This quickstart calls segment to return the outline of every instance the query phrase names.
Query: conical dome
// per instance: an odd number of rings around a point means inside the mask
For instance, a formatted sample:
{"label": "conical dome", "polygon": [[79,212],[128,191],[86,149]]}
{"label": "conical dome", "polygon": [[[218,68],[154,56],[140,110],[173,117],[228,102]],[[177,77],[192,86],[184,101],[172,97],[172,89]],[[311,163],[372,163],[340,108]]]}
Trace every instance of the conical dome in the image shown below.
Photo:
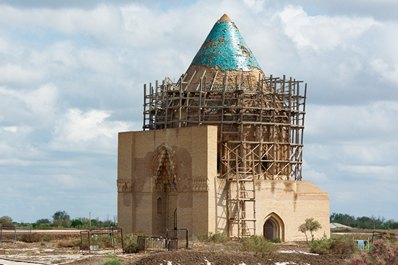
{"label": "conical dome", "polygon": [[186,83],[190,80],[188,90],[194,89],[201,79],[216,86],[224,86],[226,83],[228,87],[241,86],[246,88],[255,87],[260,78],[264,75],[253,54],[242,37],[234,22],[225,14],[215,23],[215,24],[204,42],[194,58],[186,73],[184,80]]}
{"label": "conical dome", "polygon": [[231,71],[250,71],[254,68],[260,68],[254,56],[242,37],[234,22],[233,23],[225,13],[217,22],[212,29],[194,58],[191,65],[198,65],[216,68],[222,71],[230,70]]}

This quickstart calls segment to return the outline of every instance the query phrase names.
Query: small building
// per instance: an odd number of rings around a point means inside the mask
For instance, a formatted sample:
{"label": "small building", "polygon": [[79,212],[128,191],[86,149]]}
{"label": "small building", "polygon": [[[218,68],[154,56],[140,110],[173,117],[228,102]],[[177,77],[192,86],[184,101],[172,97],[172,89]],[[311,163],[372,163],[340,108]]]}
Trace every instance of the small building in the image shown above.
{"label": "small building", "polygon": [[254,235],[261,235],[270,240],[292,241],[305,240],[305,236],[297,228],[308,218],[316,218],[323,227],[315,233],[317,238],[330,235],[329,210],[329,198],[327,193],[310,183],[302,180],[302,156],[305,107],[307,84],[292,78],[266,76],[235,25],[227,15],[223,15],[215,24],[187,70],[175,84],[168,79],[144,86],[143,131],[119,133],[118,152],[118,224],[127,232],[139,232],[160,236],[175,228],[184,228],[189,230],[191,236],[195,237],[217,232],[224,233],[230,237],[244,237]]}

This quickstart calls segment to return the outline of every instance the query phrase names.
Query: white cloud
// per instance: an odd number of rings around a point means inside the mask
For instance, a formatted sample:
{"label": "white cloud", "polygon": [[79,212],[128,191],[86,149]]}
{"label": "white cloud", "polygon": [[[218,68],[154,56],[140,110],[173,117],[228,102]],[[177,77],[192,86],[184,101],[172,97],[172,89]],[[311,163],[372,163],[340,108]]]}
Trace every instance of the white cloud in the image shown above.
{"label": "white cloud", "polygon": [[2,128],[5,132],[17,133],[18,131],[18,127],[16,126],[6,126]]}
{"label": "white cloud", "polygon": [[389,81],[398,85],[398,64],[390,64],[388,63],[382,59],[376,59],[371,62],[371,65],[375,71],[379,73],[383,78]]}
{"label": "white cloud", "polygon": [[130,128],[126,122],[114,121],[109,120],[111,113],[107,111],[99,110],[91,110],[84,112],[78,109],[69,109],[66,113],[64,117],[59,120],[55,126],[54,133],[54,139],[50,146],[58,150],[79,151],[97,153],[112,153],[117,148],[116,144],[117,133],[120,131],[126,131]]}
{"label": "white cloud", "polygon": [[376,101],[367,105],[348,106],[334,105],[309,105],[306,120],[306,136],[313,140],[322,141],[329,138],[328,142],[333,141],[336,143],[358,142],[372,142],[380,140],[380,135],[386,140],[391,140],[396,138],[396,131],[398,131],[398,124],[396,121],[398,113],[398,101]]}
{"label": "white cloud", "polygon": [[121,8],[121,12],[123,17],[123,24],[125,28],[134,40],[130,43],[135,46],[135,45],[142,46],[144,43],[151,46],[156,45],[156,42],[160,41],[164,38],[166,34],[173,33],[181,18],[181,14],[173,12],[169,13],[160,13],[152,10],[144,6],[136,5],[132,5]]}
{"label": "white cloud", "polygon": [[53,176],[53,180],[58,183],[57,184],[70,189],[71,188],[76,188],[81,182],[82,181],[78,178],[72,175],[66,174],[60,174],[62,175],[57,175]]}
{"label": "white cloud", "polygon": [[36,123],[36,127],[52,121],[57,109],[57,88],[51,84],[41,85],[38,89],[28,91],[24,90],[20,91],[2,87],[0,87],[0,93],[2,104],[0,107],[1,112],[8,115],[1,118],[11,124],[28,123],[26,124]]}
{"label": "white cloud", "polygon": [[[3,170],[7,171],[7,168],[11,168],[14,166],[26,166],[34,164],[37,160],[43,159],[43,152],[36,147],[29,143],[25,143],[27,137],[7,137],[3,137],[2,141],[0,141],[0,164],[3,165]],[[22,142],[17,142],[9,143],[4,140],[10,140],[14,138],[16,142],[18,139]]]}
{"label": "white cloud", "polygon": [[318,51],[338,48],[345,48],[350,47],[355,40],[377,23],[373,18],[356,18],[329,16],[310,16],[304,11],[302,7],[292,6],[287,6],[279,14],[284,26],[285,32],[294,42],[299,48],[304,47],[309,47]]}
{"label": "white cloud", "polygon": [[325,186],[326,185],[321,183],[325,183],[328,179],[328,177],[326,173],[312,169],[310,165],[304,160],[303,162],[305,169],[303,180],[309,181],[315,183],[320,184],[323,186]]}
{"label": "white cloud", "polygon": [[31,111],[37,115],[47,118],[51,118],[55,113],[57,108],[57,88],[51,84],[42,86],[38,89],[27,93],[21,97],[22,101],[29,107]]}
{"label": "white cloud", "polygon": [[8,64],[9,65],[6,65],[0,66],[0,80],[2,80],[2,82],[13,83],[26,83],[38,80],[42,78],[42,73],[36,69],[25,69],[21,66]]}
{"label": "white cloud", "polygon": [[251,8],[253,12],[258,13],[262,12],[264,9],[264,4],[267,2],[264,0],[243,0],[244,3]]}
{"label": "white cloud", "polygon": [[356,175],[359,175],[359,178],[365,179],[371,177],[371,179],[376,179],[385,181],[387,180],[391,180],[395,179],[395,172],[397,172],[398,167],[390,165],[386,166],[372,165],[342,165],[341,168],[344,171],[348,173],[352,173]]}
{"label": "white cloud", "polygon": [[99,40],[116,40],[120,31],[120,9],[109,5],[99,5],[92,9],[74,9],[76,8],[55,10],[47,9],[20,9],[9,6],[0,5],[0,25],[1,25],[25,31],[31,31],[31,34],[41,35],[43,29],[52,30],[62,34],[69,34],[73,37],[73,34],[82,33],[89,34],[93,37]]}

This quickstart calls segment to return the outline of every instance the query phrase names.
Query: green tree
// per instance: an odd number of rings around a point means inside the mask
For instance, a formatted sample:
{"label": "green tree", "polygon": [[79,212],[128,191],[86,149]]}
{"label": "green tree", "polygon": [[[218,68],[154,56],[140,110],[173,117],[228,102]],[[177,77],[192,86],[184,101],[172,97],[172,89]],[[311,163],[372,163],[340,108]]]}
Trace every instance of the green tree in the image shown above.
{"label": "green tree", "polygon": [[336,213],[332,213],[330,217],[330,222],[333,223],[338,223],[349,226],[354,227],[358,226],[357,225],[357,221],[355,217],[347,214]]}
{"label": "green tree", "polygon": [[308,239],[307,232],[310,232],[312,243],[314,240],[314,232],[318,230],[322,227],[320,223],[316,220],[313,218],[307,218],[306,220],[305,218],[305,223],[301,224],[298,228],[299,231],[305,234],[306,240],[308,243]]}
{"label": "green tree", "polygon": [[38,219],[36,222],[32,224],[33,228],[47,228],[51,226],[51,222],[50,220],[46,218],[41,218],[43,219]]}
{"label": "green tree", "polygon": [[7,216],[3,216],[1,217],[0,218],[0,225],[3,226],[11,226],[13,225],[13,221],[11,217]]}
{"label": "green tree", "polygon": [[58,211],[54,213],[53,218],[53,224],[57,226],[68,227],[70,226],[71,222],[70,216],[64,211]]}
{"label": "green tree", "polygon": [[386,220],[382,217],[377,217],[373,216],[369,217],[368,216],[356,217],[346,214],[336,213],[332,213],[330,217],[330,221],[333,222],[353,227],[368,229],[397,229],[398,225],[398,222],[397,222],[393,220]]}
{"label": "green tree", "polygon": [[83,223],[81,219],[73,219],[71,222],[71,226],[75,228],[81,228],[83,227]]}
{"label": "green tree", "polygon": [[51,224],[51,221],[49,219],[45,218],[41,219],[40,219],[36,221],[36,224],[40,225],[45,224]]}
{"label": "green tree", "polygon": [[383,229],[398,229],[398,222],[396,222],[393,220],[387,220],[387,221],[383,223]]}

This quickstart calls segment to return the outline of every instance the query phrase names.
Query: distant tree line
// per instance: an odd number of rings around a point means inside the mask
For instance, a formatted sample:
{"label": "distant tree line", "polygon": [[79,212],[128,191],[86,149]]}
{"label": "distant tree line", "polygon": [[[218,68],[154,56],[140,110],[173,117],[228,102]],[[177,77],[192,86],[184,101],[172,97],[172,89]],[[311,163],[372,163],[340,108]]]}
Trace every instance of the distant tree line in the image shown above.
{"label": "distant tree line", "polygon": [[46,218],[40,219],[33,223],[22,223],[14,222],[10,216],[4,216],[0,217],[0,226],[13,226],[11,225],[20,226],[29,226],[33,228],[43,229],[50,228],[77,228],[100,227],[108,227],[117,225],[113,221],[107,220],[103,221],[98,219],[91,219],[83,217],[77,218],[72,219],[69,214],[65,211],[58,211],[53,214],[52,220]]}
{"label": "distant tree line", "polygon": [[[52,220],[46,218],[40,219],[33,223],[18,223],[13,221],[11,217],[5,216],[0,217],[0,225],[5,226],[9,226],[13,225],[18,226],[29,226],[33,228],[43,228],[41,229],[50,228],[77,228],[100,227],[105,227],[116,226],[115,222],[108,220],[103,221],[98,219],[91,219],[83,217],[73,219],[64,211],[58,211],[53,214]],[[330,223],[338,223],[352,227],[367,229],[398,229],[398,222],[391,219],[387,220],[382,217],[373,217],[375,216],[367,217],[368,216],[356,217],[348,214],[336,213],[332,213],[330,217]]]}
{"label": "distant tree line", "polygon": [[365,216],[359,217],[355,217],[351,215],[347,214],[336,213],[332,213],[330,217],[330,222],[333,223],[338,223],[352,227],[358,228],[369,229],[398,229],[398,222],[395,221],[391,219],[389,220],[385,220],[385,218],[381,217],[375,217],[373,216],[369,217]]}

